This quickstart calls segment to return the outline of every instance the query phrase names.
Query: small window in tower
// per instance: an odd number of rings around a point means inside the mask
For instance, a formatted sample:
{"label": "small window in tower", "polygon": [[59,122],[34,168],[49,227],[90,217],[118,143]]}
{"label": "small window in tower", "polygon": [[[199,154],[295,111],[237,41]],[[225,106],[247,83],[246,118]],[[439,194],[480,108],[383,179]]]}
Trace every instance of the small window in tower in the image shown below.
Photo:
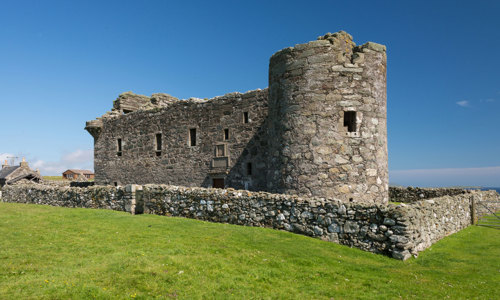
{"label": "small window in tower", "polygon": [[249,113],[247,112],[243,112],[243,122],[245,123],[249,123]]}
{"label": "small window in tower", "polygon": [[246,174],[248,175],[252,175],[252,164],[253,163],[249,162],[247,164],[246,170]]}
{"label": "small window in tower", "polygon": [[132,112],[134,111],[130,110],[123,109],[123,114],[127,114]]}
{"label": "small window in tower", "polygon": [[190,146],[196,146],[197,142],[196,144],[196,128],[193,128],[189,130],[189,136],[190,142]]}
{"label": "small window in tower", "polygon": [[224,140],[228,140],[229,138],[229,129],[224,129]]}
{"label": "small window in tower", "polygon": [[356,132],[356,111],[344,111],[344,127],[347,127],[348,132]]}
{"label": "small window in tower", "polygon": [[117,140],[117,156],[122,156],[122,140],[123,139],[119,138]]}
{"label": "small window in tower", "polygon": [[161,156],[162,144],[162,135],[163,134],[159,133],[155,135],[155,146],[156,144],[155,150],[156,156]]}

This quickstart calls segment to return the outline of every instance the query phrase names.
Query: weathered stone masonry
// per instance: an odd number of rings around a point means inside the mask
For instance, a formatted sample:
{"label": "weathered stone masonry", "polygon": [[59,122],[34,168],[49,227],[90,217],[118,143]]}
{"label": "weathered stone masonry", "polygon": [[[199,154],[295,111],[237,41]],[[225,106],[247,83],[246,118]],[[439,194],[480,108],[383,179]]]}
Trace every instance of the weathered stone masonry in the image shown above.
{"label": "weathered stone masonry", "polygon": [[471,224],[471,200],[496,200],[497,204],[491,210],[499,210],[498,202],[499,194],[493,191],[468,191],[462,194],[417,201],[410,204],[393,205],[331,201],[315,198],[304,199],[294,195],[275,194],[237,190],[194,188],[160,185],[128,185],[124,187],[98,186],[84,188],[35,185],[15,185],[4,188],[2,201],[9,202],[42,204],[69,207],[101,208],[140,213],[185,217],[214,222],[222,222],[240,225],[266,227],[284,230],[315,237],[372,252],[388,255],[398,259],[406,259],[429,247],[433,243],[446,236],[462,229]]}
{"label": "weathered stone masonry", "polygon": [[233,93],[207,100],[196,99],[180,100],[165,94],[154,94],[150,97],[124,93],[115,101],[112,111],[95,120],[87,122],[86,128],[94,137],[96,183],[117,185],[155,183],[208,187],[227,187],[257,191],[264,191],[357,202],[388,203],[388,181],[386,121],[386,61],[385,46],[369,42],[357,47],[348,33],[339,32],[323,36],[314,41],[281,50],[271,57],[269,69],[269,88],[241,94]]}
{"label": "weathered stone masonry", "polygon": [[[97,184],[114,184],[121,185],[131,183],[141,184],[152,183],[163,183],[187,186],[211,186],[214,179],[225,178],[225,185],[243,189],[260,190],[265,189],[265,164],[266,154],[264,150],[267,142],[262,127],[267,115],[267,90],[256,90],[245,94],[233,93],[207,101],[190,100],[186,101],[174,101],[165,106],[102,119],[100,132],[95,140],[95,156],[94,161]],[[130,96],[125,94],[117,100],[122,102]],[[161,140],[161,147],[157,149],[157,134]],[[191,139],[192,131],[196,131],[193,144]],[[121,140],[121,152],[117,146],[117,140]],[[248,174],[248,165],[251,164],[251,174]],[[247,123],[244,118],[246,112],[248,119]],[[154,94],[153,98],[160,97]]]}
{"label": "weathered stone masonry", "polygon": [[389,197],[390,201],[395,202],[411,203],[417,201],[427,199],[440,197],[445,196],[451,196],[463,194],[467,193],[467,190],[462,188],[430,188],[408,187],[405,188],[401,187],[389,187]]}
{"label": "weathered stone masonry", "polygon": [[388,184],[386,110],[386,59],[385,46],[369,42],[356,48],[351,36],[344,32],[322,36],[316,41],[281,50],[271,57],[269,72],[269,111],[271,144],[269,170],[268,174],[269,190],[274,192],[368,202],[387,203]]}

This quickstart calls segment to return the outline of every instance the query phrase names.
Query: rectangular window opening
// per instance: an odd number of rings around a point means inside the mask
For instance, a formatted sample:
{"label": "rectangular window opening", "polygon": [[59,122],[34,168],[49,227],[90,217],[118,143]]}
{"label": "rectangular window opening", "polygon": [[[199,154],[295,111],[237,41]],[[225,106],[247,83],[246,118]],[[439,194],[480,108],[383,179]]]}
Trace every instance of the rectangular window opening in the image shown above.
{"label": "rectangular window opening", "polygon": [[190,141],[190,146],[196,146],[196,128],[191,128],[193,129],[190,129],[189,133]]}
{"label": "rectangular window opening", "polygon": [[252,175],[252,163],[250,162],[247,163],[246,174],[248,175]]}
{"label": "rectangular window opening", "polygon": [[229,129],[224,129],[224,140],[228,140],[229,138]]}
{"label": "rectangular window opening", "polygon": [[163,134],[159,133],[155,135],[155,146],[156,144],[155,150],[156,156],[161,156],[162,144],[162,135]]}
{"label": "rectangular window opening", "polygon": [[118,139],[117,140],[117,156],[122,156],[122,139],[120,138]]}
{"label": "rectangular window opening", "polygon": [[249,116],[248,112],[243,112],[243,120],[245,124],[248,123],[249,123]]}
{"label": "rectangular window opening", "polygon": [[224,157],[226,156],[225,145],[217,145],[216,148],[216,157]]}
{"label": "rectangular window opening", "polygon": [[348,132],[355,132],[357,131],[356,124],[356,111],[344,111],[344,127],[347,127]]}

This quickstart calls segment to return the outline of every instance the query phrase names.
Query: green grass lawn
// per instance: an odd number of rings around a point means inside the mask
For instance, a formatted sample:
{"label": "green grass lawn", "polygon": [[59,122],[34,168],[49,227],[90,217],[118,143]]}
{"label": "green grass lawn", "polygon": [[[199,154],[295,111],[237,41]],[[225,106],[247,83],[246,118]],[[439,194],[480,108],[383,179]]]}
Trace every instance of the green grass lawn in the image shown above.
{"label": "green grass lawn", "polygon": [[227,298],[336,299],[430,299],[473,299],[498,299],[500,295],[500,230],[473,226],[446,238],[425,251],[418,257],[404,262],[307,237],[274,230],[204,222],[189,219],[144,215],[133,216],[126,213],[103,210],[74,209],[22,204],[0,203],[0,299],[105,299],[196,298],[223,299]]}
{"label": "green grass lawn", "polygon": [[62,177],[64,176],[43,176],[43,180],[55,181],[59,181],[68,180]]}

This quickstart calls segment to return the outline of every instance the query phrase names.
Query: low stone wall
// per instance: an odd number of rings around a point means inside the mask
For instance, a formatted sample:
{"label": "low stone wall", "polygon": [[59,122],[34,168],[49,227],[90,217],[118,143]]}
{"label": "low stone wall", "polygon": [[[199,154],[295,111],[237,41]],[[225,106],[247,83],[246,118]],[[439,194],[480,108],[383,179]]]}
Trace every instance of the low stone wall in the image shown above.
{"label": "low stone wall", "polygon": [[451,196],[463,194],[467,193],[467,189],[455,188],[435,188],[403,187],[389,187],[389,201],[393,202],[410,203],[417,201],[445,196]]}
{"label": "low stone wall", "polygon": [[232,190],[181,187],[162,185],[129,185],[124,188],[108,186],[97,186],[85,188],[61,188],[39,185],[17,185],[4,187],[2,200],[8,202],[44,204],[57,206],[74,207],[100,208],[131,212],[184,217],[214,222],[221,222],[249,226],[266,227],[289,231],[361,249],[367,251],[388,255],[398,259],[406,259],[425,249],[440,239],[470,225],[472,220],[471,208],[472,200],[476,203],[486,199],[499,201],[498,193],[491,191],[466,191],[460,195],[438,197],[430,200],[416,201],[410,204],[382,205],[350,202],[346,203],[336,200],[307,199],[290,195]]}
{"label": "low stone wall", "polygon": [[446,236],[459,231],[467,227],[472,224],[471,205],[471,200],[480,196],[482,192],[467,192],[469,193],[452,196],[446,196],[420,201],[416,201],[407,205],[399,205],[402,216],[399,220],[401,224],[404,238],[400,240],[399,249],[403,249],[402,256],[405,257],[410,254],[415,255],[419,252],[429,247],[434,243]]}
{"label": "low stone wall", "polygon": [[493,190],[485,191],[478,194],[478,195],[475,199],[475,207],[476,217],[479,218],[483,217],[483,216],[498,212],[500,211],[499,194]]}
{"label": "low stone wall", "polygon": [[144,213],[179,216],[215,222],[222,222],[241,225],[267,227],[289,231],[366,250],[372,252],[390,255],[398,250],[390,236],[402,233],[399,228],[391,229],[394,225],[398,224],[399,208],[394,205],[384,206],[385,205],[344,203],[339,201],[328,201],[317,199],[305,199],[295,196],[262,192],[252,192],[236,190],[228,190],[176,187],[157,185],[146,185],[136,193],[137,203],[144,203]]}
{"label": "low stone wall", "polygon": [[4,187],[1,200],[7,202],[38,204],[66,207],[94,208],[115,210],[120,211],[130,211],[130,195],[126,193],[124,188],[108,186],[97,186],[85,188],[67,187],[60,187],[48,185],[34,184],[23,184],[21,185],[11,185]]}
{"label": "low stone wall", "polygon": [[79,187],[84,188],[96,185],[94,181],[73,181],[71,182],[70,182],[69,186],[74,187]]}
{"label": "low stone wall", "polygon": [[[40,184],[44,185],[56,187],[69,187],[71,182],[68,180],[45,180]],[[24,181],[26,182],[18,183],[21,184],[33,184],[29,182]]]}

